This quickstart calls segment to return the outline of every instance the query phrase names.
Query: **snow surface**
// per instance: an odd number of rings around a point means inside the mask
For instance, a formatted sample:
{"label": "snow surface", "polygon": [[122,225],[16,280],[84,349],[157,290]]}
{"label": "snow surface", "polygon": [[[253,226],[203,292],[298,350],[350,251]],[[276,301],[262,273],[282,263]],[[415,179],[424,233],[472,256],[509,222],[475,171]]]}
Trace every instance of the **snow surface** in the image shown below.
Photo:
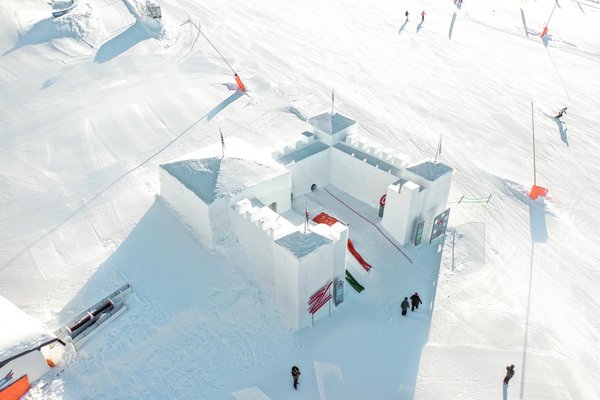
{"label": "snow surface", "polygon": [[337,112],[332,113],[330,112],[324,112],[308,119],[308,123],[325,133],[332,135],[341,131],[355,124],[355,121]]}
{"label": "snow surface", "polygon": [[286,173],[286,170],[278,169],[249,160],[232,157],[214,157],[205,159],[178,161],[161,165],[161,167],[201,198],[206,204],[210,204],[217,199],[239,193],[248,188]]}
{"label": "snow surface", "polygon": [[304,233],[297,231],[275,240],[275,243],[287,249],[298,258],[301,258],[311,253],[321,246],[332,242],[332,240],[313,232]]}
{"label": "snow surface", "polygon": [[0,314],[2,317],[3,327],[0,331],[0,361],[3,361],[24,351],[31,350],[55,337],[43,323],[25,313],[5,298],[0,295]]}
{"label": "snow surface", "polygon": [[[600,120],[600,11],[595,0],[559,1],[543,41],[539,36],[555,1],[465,0],[460,9],[449,1],[416,0],[368,2],[199,0],[161,0],[162,26],[143,18],[141,1],[81,0],[67,16],[51,19],[52,6],[40,0],[3,0],[0,4],[0,294],[54,329],[128,280],[135,290],[127,299],[128,311],[34,386],[27,399],[151,399],[233,399],[232,393],[255,386],[272,399],[493,399],[598,399],[600,366],[599,227],[600,170],[598,137]],[[295,334],[284,330],[272,306],[272,298],[253,277],[252,267],[232,237],[210,252],[198,244],[158,198],[158,165],[219,140],[219,128],[268,152],[298,137],[306,128],[306,119],[329,106],[332,86],[336,94],[336,109],[360,123],[359,133],[418,159],[434,156],[441,132],[445,145],[440,160],[456,170],[451,198],[490,198],[489,203],[451,202],[450,227],[458,232],[439,254],[436,247],[406,248],[413,265],[365,221],[321,189],[307,196],[310,212],[320,208],[350,224],[350,238],[373,269],[367,274],[349,257],[349,270],[367,289],[359,295],[346,285],[344,303],[328,317]],[[485,264],[472,256],[461,229],[471,222],[485,222]],[[533,182],[530,102],[534,101],[538,185],[550,188],[546,200],[533,202],[526,196]],[[236,91],[231,72],[203,37],[186,21],[187,13],[203,29],[250,89],[246,95]],[[402,297],[419,291],[425,306],[403,318],[398,313]],[[332,188],[327,189],[374,222],[377,211]],[[500,382],[508,364],[516,365],[516,373],[505,394]],[[290,367],[297,364],[302,372],[298,393],[292,389]],[[552,117],[564,106],[569,110],[560,122]],[[426,9],[424,24],[417,16]]]}
{"label": "snow surface", "polygon": [[407,170],[429,181],[435,181],[440,177],[452,171],[452,168],[442,163],[429,161],[425,161],[418,164],[408,167]]}

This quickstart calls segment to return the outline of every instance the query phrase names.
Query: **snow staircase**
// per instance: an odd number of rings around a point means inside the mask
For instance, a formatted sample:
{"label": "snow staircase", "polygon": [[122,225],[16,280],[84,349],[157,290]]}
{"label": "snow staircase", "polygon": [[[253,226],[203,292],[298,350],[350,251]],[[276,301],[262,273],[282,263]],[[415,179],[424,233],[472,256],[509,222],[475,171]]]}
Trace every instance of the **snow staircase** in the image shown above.
{"label": "snow staircase", "polygon": [[112,321],[125,312],[127,308],[124,299],[125,295],[131,292],[131,285],[128,283],[123,286],[101,300],[77,316],[64,326],[55,331],[55,335],[63,341],[72,343],[76,349],[81,348],[98,330],[101,327]]}

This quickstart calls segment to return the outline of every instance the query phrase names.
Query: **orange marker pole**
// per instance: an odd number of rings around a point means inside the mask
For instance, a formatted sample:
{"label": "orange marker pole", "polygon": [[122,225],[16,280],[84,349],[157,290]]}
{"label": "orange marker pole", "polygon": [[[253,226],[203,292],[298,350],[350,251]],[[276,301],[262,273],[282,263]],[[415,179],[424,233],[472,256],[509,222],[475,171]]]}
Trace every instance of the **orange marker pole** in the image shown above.
{"label": "orange marker pole", "polygon": [[239,77],[237,73],[235,73],[234,77],[236,82],[239,89],[244,92],[246,91],[246,87],[245,86]]}
{"label": "orange marker pole", "polygon": [[236,72],[233,68],[221,53],[205,34],[202,31],[199,26],[194,23],[190,18],[186,23],[188,22],[194,26],[213,48],[227,65],[231,70],[234,74],[234,78],[238,87],[241,91],[246,91],[246,88],[239,77]]}
{"label": "orange marker pole", "polygon": [[556,0],[553,8],[548,19],[540,36],[540,37],[544,37],[548,32],[548,25],[553,14],[555,10],[558,3]]}

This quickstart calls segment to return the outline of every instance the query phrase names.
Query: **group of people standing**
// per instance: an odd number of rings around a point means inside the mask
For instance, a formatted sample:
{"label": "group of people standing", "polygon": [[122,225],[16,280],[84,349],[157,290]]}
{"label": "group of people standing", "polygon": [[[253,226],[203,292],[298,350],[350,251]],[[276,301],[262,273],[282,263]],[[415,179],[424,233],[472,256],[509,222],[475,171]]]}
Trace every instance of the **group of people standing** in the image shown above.
{"label": "group of people standing", "polygon": [[[418,308],[419,304],[423,304],[420,297],[416,291],[410,298],[411,304],[411,311],[413,311]],[[408,297],[405,297],[401,304],[402,316],[406,316],[409,305]]]}
{"label": "group of people standing", "polygon": [[[424,22],[424,18],[426,14],[424,10],[421,13],[421,18],[422,18],[421,22]],[[405,15],[407,22],[409,18],[409,12],[410,11],[406,10]]]}

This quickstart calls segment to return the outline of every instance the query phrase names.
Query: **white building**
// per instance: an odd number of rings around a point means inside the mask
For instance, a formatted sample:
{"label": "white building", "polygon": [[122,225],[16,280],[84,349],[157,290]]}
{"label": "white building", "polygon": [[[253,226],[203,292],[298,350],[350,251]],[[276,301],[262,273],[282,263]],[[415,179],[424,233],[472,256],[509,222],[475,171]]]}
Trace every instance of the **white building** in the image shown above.
{"label": "white building", "polygon": [[229,229],[228,221],[229,209],[237,200],[245,198],[256,199],[274,210],[284,211],[291,208],[290,188],[290,172],[274,163],[261,163],[255,160],[239,157],[226,157],[216,156],[196,159],[192,153],[183,159],[160,165],[159,176],[161,187],[161,197],[183,216],[185,221],[199,237],[208,243],[212,242]]}
{"label": "white building", "polygon": [[[430,161],[409,165],[407,156],[360,138],[356,121],[337,113],[324,112],[308,120],[309,131],[303,132],[297,141],[273,152],[270,158],[249,160],[248,155],[258,154],[244,145],[244,156],[233,155],[228,151],[225,158],[218,154],[219,148],[213,146],[212,153],[206,149],[160,166],[161,196],[181,217],[194,233],[209,245],[233,231],[254,265],[261,282],[274,293],[278,308],[296,330],[325,314],[329,307],[319,303],[333,295],[338,305],[342,300],[348,233],[347,227],[339,223],[329,226],[320,223],[306,231],[303,225],[296,225],[281,215],[290,212],[293,199],[327,185],[332,185],[376,209],[385,201],[381,224],[401,245],[426,243],[437,238],[445,231],[447,220],[446,206],[453,170],[447,165]],[[324,306],[312,315],[315,305]]]}
{"label": "white building", "polygon": [[29,388],[31,383],[39,379],[53,367],[60,360],[65,346],[38,320],[28,315],[5,298],[0,295],[0,313],[3,323],[0,332],[0,398],[20,398]]}

